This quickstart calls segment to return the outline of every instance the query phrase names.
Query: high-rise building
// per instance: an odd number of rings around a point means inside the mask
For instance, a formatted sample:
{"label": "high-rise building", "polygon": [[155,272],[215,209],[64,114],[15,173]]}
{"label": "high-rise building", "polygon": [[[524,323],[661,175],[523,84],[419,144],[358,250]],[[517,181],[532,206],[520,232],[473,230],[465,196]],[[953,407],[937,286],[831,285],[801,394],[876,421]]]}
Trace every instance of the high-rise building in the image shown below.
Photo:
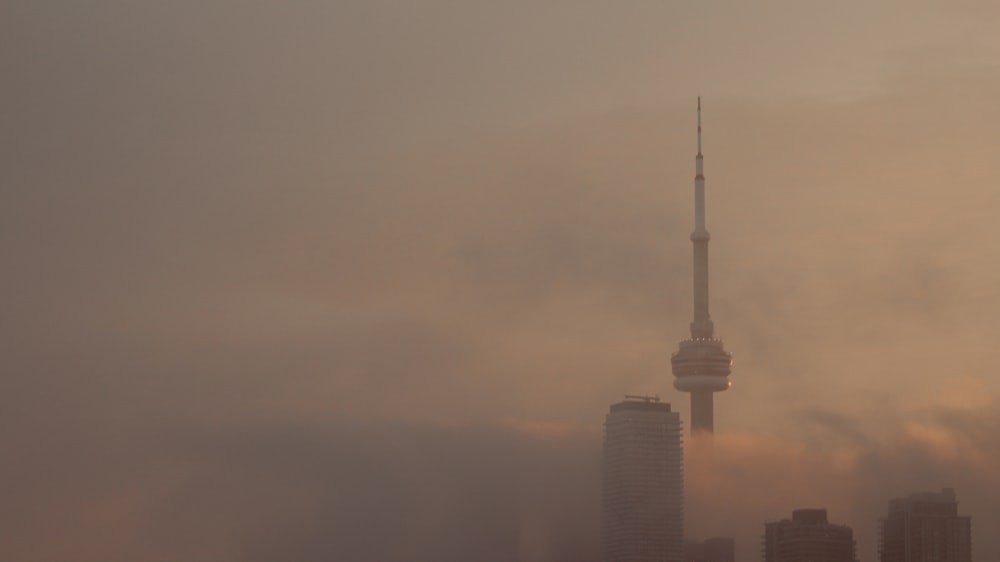
{"label": "high-rise building", "polygon": [[705,225],[705,180],[703,166],[700,97],[698,103],[698,146],[694,192],[695,212],[695,227],[690,237],[693,244],[694,319],[690,326],[691,337],[680,342],[678,351],[673,354],[671,360],[675,380],[674,385],[677,390],[691,393],[691,435],[714,433],[713,393],[726,390],[732,385],[729,379],[732,362],[731,354],[724,350],[722,340],[714,337],[714,325],[709,313],[708,256],[708,244],[710,237]]}
{"label": "high-rise building", "polygon": [[940,493],[929,492],[915,493],[903,498],[890,499],[888,507],[888,515],[880,520],[879,554],[881,562],[971,562],[971,516],[958,516],[958,505],[954,489],[945,487]]}
{"label": "high-rise building", "polygon": [[661,403],[657,397],[637,397],[627,396],[625,400],[611,406],[604,425],[604,482],[603,501],[605,562],[681,562],[683,553],[683,455],[681,443],[681,423],[679,415],[671,410],[670,403]]}
{"label": "high-rise building", "polygon": [[700,541],[686,541],[685,548],[684,562],[734,562],[735,558],[735,542],[733,538],[727,537],[715,537]]}
{"label": "high-rise building", "polygon": [[791,520],[786,519],[779,521],[765,523],[765,532],[762,539],[762,562],[856,562],[856,547],[852,528],[846,525],[832,524],[828,522],[826,509],[799,509],[793,511]]}

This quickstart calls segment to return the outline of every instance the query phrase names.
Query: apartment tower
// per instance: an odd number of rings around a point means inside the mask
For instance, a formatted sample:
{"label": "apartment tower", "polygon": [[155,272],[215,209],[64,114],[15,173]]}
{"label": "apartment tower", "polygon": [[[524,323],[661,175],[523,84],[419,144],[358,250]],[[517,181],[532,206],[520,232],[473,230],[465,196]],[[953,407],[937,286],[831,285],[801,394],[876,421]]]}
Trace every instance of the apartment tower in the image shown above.
{"label": "apartment tower", "polygon": [[681,562],[684,550],[683,515],[683,455],[681,443],[681,422],[678,413],[671,411],[670,403],[660,403],[659,398],[626,396],[625,400],[611,406],[604,425],[604,480],[603,501],[605,562]]}
{"label": "apartment tower", "polygon": [[958,505],[954,489],[945,487],[940,493],[928,492],[915,493],[903,498],[890,499],[888,507],[888,515],[880,520],[879,547],[880,562],[971,562],[971,517],[958,515]]}
{"label": "apartment tower", "polygon": [[762,541],[762,562],[856,562],[856,547],[852,527],[829,523],[826,509],[798,509],[793,511],[791,519],[765,523],[765,531]]}
{"label": "apartment tower", "polygon": [[730,537],[714,537],[701,541],[697,541],[687,540],[685,544],[685,551],[684,562],[735,562],[735,540]]}

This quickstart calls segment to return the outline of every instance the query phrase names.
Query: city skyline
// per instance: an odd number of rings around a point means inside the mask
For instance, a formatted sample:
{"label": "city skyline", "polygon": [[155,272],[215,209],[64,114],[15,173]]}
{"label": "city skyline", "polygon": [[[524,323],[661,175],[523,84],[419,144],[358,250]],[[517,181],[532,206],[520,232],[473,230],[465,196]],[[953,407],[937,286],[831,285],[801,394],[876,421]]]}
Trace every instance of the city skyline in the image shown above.
{"label": "city skyline", "polygon": [[4,256],[2,412],[5,498],[0,558],[15,560],[524,560],[579,559],[600,545],[600,415],[623,393],[658,394],[688,421],[688,397],[673,389],[668,359],[690,323],[692,100],[703,96],[712,244],[712,315],[735,358],[733,388],[716,396],[713,451],[686,450],[686,529],[693,538],[734,536],[738,560],[755,560],[762,523],[799,506],[822,506],[854,528],[861,562],[876,561],[877,523],[891,497],[954,486],[974,523],[973,558],[1000,559],[999,510],[1000,353],[996,346],[1000,308],[1000,126],[1000,4],[884,1],[829,5],[564,1],[536,3],[174,1],[166,3],[13,2],[0,20],[5,90],[0,159],[0,255]]}

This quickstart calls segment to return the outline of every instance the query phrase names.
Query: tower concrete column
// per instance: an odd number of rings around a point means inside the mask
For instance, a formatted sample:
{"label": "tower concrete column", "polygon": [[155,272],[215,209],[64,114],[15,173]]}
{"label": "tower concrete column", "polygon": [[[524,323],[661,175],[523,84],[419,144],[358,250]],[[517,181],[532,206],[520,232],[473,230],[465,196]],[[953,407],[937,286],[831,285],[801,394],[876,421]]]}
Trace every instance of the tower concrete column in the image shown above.
{"label": "tower concrete column", "polygon": [[714,337],[714,327],[709,310],[708,246],[710,235],[706,227],[704,159],[702,152],[701,102],[698,98],[697,122],[698,126],[695,186],[694,192],[695,228],[690,237],[693,245],[693,305],[694,318],[690,325],[691,338],[679,342],[679,350],[671,356],[672,371],[675,377],[674,385],[677,390],[691,393],[691,434],[712,434],[714,430],[714,414],[713,393],[726,390],[731,386],[729,379],[732,362],[731,354],[724,350],[722,340]]}

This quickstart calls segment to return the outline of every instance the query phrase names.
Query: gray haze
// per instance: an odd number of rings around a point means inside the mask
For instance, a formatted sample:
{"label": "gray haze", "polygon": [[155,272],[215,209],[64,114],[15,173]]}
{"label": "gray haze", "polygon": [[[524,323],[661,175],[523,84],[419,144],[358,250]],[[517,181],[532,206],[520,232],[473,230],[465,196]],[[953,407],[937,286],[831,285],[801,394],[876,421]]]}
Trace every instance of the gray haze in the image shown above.
{"label": "gray haze", "polygon": [[736,535],[741,561],[755,560],[762,523],[801,507],[828,507],[831,520],[854,526],[862,560],[875,561],[875,523],[890,496],[954,486],[963,512],[972,514],[975,559],[1000,558],[998,318],[1000,314],[1000,5],[984,2],[711,3],[551,1],[539,3],[178,1],[9,2],[0,9],[0,255],[2,259],[0,408],[2,560],[585,560],[597,550],[600,425],[608,405],[627,393],[658,393],[687,416],[687,397],[671,390],[668,359],[690,322],[690,244],[695,95],[703,95],[713,318],[735,360],[733,389],[716,398],[718,437],[713,451],[688,450],[688,529],[693,536]]}

